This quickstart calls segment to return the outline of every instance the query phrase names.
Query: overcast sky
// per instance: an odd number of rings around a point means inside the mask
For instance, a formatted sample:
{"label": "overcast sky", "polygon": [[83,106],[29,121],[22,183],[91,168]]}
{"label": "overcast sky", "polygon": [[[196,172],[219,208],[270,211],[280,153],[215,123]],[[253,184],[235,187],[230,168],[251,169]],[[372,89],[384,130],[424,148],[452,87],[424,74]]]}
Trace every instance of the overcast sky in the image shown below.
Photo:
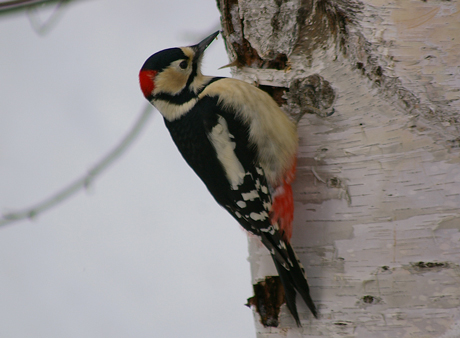
{"label": "overcast sky", "polygon": [[[88,191],[82,192],[32,221],[23,221],[0,228],[0,338],[69,337],[255,337],[252,313],[244,304],[252,294],[250,279],[246,235],[230,216],[214,202],[203,185],[185,163],[172,142],[159,114],[155,112],[147,127],[129,151],[96,181]],[[153,53],[164,48],[194,44],[219,28],[219,16],[215,1],[133,1],[84,0],[66,7],[54,28],[43,37],[34,31],[25,12],[0,16],[0,206],[2,212],[23,208],[42,200],[83,174],[116,145],[137,119],[146,102],[139,88],[137,74],[144,61]],[[204,74],[228,76],[228,71],[217,71],[229,61],[220,38],[210,46],[204,60]],[[44,9],[39,18],[45,21],[52,11]]]}

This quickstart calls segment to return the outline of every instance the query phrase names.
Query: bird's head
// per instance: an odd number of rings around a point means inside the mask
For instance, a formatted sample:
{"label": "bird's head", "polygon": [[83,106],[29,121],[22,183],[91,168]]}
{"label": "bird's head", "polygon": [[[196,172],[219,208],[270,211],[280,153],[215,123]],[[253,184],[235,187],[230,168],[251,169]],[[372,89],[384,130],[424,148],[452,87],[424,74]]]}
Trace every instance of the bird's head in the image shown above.
{"label": "bird's head", "polygon": [[159,94],[176,95],[180,94],[184,89],[189,87],[194,91],[194,80],[202,75],[200,70],[201,62],[204,51],[220,32],[218,31],[209,36],[199,43],[195,45],[187,47],[165,49],[154,54],[147,59],[141,69],[139,75],[140,86],[144,95],[149,101]]}

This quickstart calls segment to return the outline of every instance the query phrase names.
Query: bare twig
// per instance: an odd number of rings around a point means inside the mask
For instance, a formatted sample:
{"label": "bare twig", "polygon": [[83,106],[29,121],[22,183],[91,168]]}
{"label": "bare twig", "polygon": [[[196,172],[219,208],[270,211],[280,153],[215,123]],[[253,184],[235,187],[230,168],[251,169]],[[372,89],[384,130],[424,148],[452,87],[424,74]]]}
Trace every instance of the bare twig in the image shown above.
{"label": "bare twig", "polygon": [[55,2],[66,2],[75,1],[73,0],[13,0],[11,1],[1,1],[0,4],[0,13],[7,12],[5,11],[19,10],[32,6],[40,5],[43,4],[47,4]]}
{"label": "bare twig", "polygon": [[112,151],[108,154],[98,163],[88,171],[88,173],[50,197],[34,206],[15,212],[10,212],[3,215],[0,219],[0,226],[5,225],[28,218],[32,218],[62,202],[82,189],[86,188],[106,169],[118,158],[122,155],[138,136],[146,124],[146,123],[152,112],[153,108],[150,104],[147,104],[140,116],[130,131]]}
{"label": "bare twig", "polygon": [[63,15],[65,6],[70,0],[60,0],[56,5],[51,14],[47,20],[43,21],[39,18],[39,13],[38,6],[31,6],[26,8],[26,9],[30,24],[37,34],[44,35],[48,33],[51,29],[55,27],[58,21]]}

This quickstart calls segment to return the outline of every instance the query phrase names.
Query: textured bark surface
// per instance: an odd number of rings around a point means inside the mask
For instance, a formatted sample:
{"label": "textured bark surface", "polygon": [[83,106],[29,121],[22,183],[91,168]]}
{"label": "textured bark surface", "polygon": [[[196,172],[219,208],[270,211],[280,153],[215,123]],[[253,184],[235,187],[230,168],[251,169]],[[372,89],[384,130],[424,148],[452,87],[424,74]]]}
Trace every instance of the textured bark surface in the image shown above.
{"label": "textured bark surface", "polygon": [[[288,114],[295,118],[305,112],[298,125],[300,143],[297,180],[293,187],[296,207],[292,242],[306,269],[313,297],[320,310],[320,320],[315,320],[298,298],[303,328],[297,329],[286,308],[282,306],[279,328],[264,328],[255,313],[259,337],[460,337],[460,135],[459,130],[460,90],[460,7],[457,1],[402,1],[246,0],[218,0],[229,57],[239,65],[233,69],[233,77],[257,84],[273,94]],[[254,284],[276,273],[267,252],[251,237],[250,260]]]}

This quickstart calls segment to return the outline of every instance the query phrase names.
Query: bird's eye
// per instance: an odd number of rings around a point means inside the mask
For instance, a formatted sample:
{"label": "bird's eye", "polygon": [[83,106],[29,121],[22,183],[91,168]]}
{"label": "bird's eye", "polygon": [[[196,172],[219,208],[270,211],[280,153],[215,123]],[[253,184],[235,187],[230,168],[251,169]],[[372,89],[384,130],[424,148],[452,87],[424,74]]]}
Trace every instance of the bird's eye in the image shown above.
{"label": "bird's eye", "polygon": [[185,61],[182,61],[179,65],[180,68],[182,69],[186,69],[188,65],[187,61],[183,60]]}

